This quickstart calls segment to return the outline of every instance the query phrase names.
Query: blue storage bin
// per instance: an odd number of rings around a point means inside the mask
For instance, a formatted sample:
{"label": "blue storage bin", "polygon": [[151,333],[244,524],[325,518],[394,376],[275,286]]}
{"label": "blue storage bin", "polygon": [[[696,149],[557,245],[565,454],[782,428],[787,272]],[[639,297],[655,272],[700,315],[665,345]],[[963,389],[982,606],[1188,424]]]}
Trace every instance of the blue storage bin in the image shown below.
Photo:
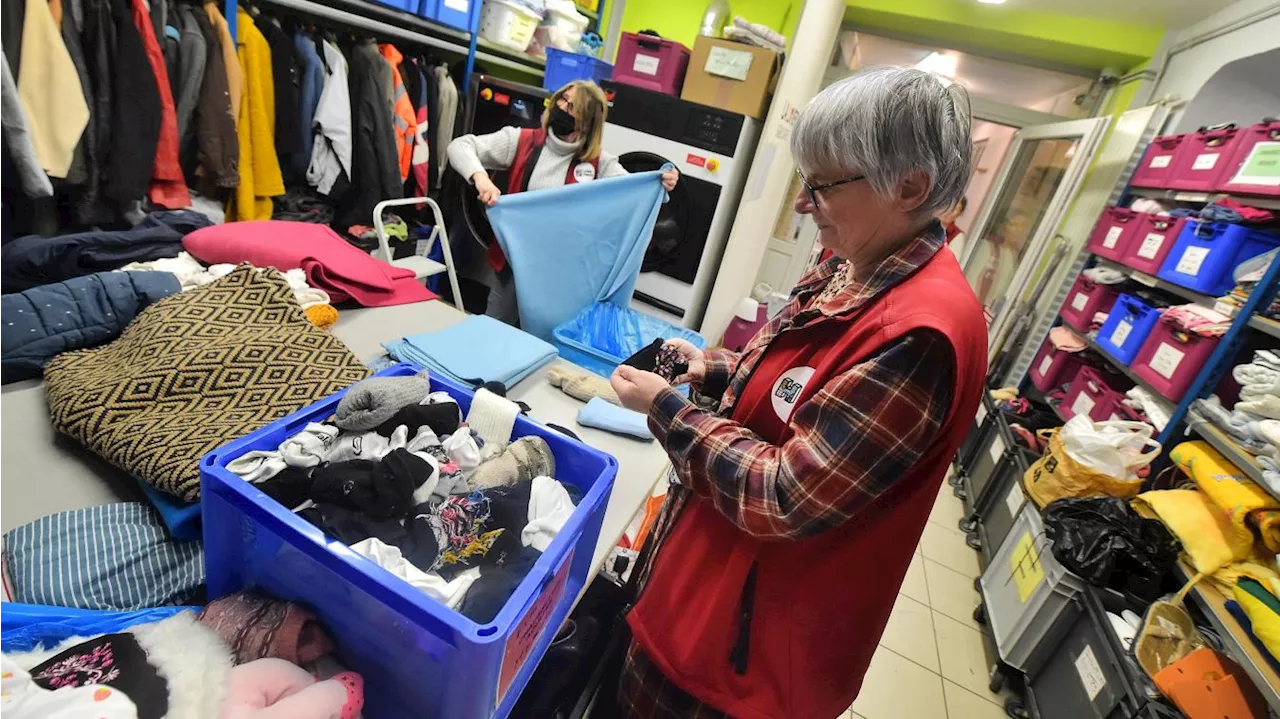
{"label": "blue storage bin", "polygon": [[[553,343],[562,358],[608,379],[625,359],[657,339],[685,339],[701,349],[706,349],[706,340],[698,333],[635,310],[610,304],[601,303],[586,308],[572,319],[561,324],[553,332]],[[603,310],[608,315],[596,318],[592,315]]]}
{"label": "blue storage bin", "polygon": [[[208,587],[211,599],[254,586],[279,599],[296,601],[313,609],[336,640],[338,659],[365,677],[365,718],[374,719],[421,717],[460,719],[507,716],[584,585],[593,558],[605,510],[618,469],[616,459],[520,415],[512,436],[536,435],[545,438],[555,457],[559,480],[581,489],[584,497],[566,525],[530,571],[493,622],[481,626],[432,599],[297,516],[225,468],[228,462],[251,450],[272,449],[312,421],[321,421],[332,414],[344,391],[211,452],[201,460],[205,552]],[[447,391],[467,412],[473,394],[451,382],[432,377],[432,389]],[[381,372],[378,376],[406,376],[420,370],[402,363]]]}
{"label": "blue storage bin", "polygon": [[1097,336],[1097,343],[1109,354],[1124,365],[1130,365],[1143,344],[1160,319],[1161,310],[1151,307],[1138,298],[1128,294],[1120,294]]}
{"label": "blue storage bin", "polygon": [[598,83],[602,80],[611,79],[613,68],[612,64],[591,56],[570,52],[548,47],[546,51],[546,67],[542,85],[544,89],[554,91],[574,80],[588,80]]}
{"label": "blue storage bin", "polygon": [[[372,2],[406,12],[419,15],[423,0],[371,0]],[[425,0],[432,3],[435,0]]]}
{"label": "blue storage bin", "polygon": [[422,4],[421,15],[438,23],[467,32],[475,32],[478,26],[482,3],[482,0],[421,0]]}
{"label": "blue storage bin", "polygon": [[1199,221],[1189,220],[1177,238],[1158,274],[1162,279],[1210,296],[1221,296],[1231,291],[1234,286],[1233,269],[1243,262],[1280,246],[1280,236],[1236,224],[1215,223],[1202,226]]}

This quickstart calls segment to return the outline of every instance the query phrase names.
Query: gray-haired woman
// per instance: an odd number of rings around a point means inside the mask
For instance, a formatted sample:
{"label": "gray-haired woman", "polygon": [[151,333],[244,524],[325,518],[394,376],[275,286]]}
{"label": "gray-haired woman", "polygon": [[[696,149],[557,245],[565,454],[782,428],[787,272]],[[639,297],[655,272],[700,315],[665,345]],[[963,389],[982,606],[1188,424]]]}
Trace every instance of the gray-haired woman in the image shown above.
{"label": "gray-haired woman", "polygon": [[820,243],[836,255],[801,279],[787,308],[758,334],[741,354],[681,346],[691,370],[683,379],[722,400],[714,413],[692,405],[658,376],[620,366],[612,384],[626,407],[648,413],[650,427],[672,457],[674,483],[638,570],[643,589],[629,620],[634,635],[620,682],[619,701],[629,717],[836,717],[854,702],[945,473],[979,403],[987,364],[984,316],[934,216],[958,202],[970,174],[970,114],[963,90],[914,68],[881,67],[863,71],[825,89],[804,109],[790,143],[804,188],[795,199],[796,210],[814,217]]}

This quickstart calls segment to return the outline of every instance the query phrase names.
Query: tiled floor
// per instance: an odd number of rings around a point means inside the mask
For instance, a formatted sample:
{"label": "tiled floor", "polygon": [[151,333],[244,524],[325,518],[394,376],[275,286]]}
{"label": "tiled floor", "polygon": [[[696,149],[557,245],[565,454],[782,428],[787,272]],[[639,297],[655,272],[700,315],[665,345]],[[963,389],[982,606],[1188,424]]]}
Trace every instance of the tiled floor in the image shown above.
{"label": "tiled floor", "polygon": [[944,483],[888,624],[864,681],[860,695],[844,719],[1000,719],[1006,716],[1002,707],[1004,696],[992,694],[987,690],[988,670],[981,634],[971,615],[980,599],[972,584],[979,571],[978,554],[965,544],[965,538],[956,527],[964,512],[961,501],[955,497],[949,484]]}

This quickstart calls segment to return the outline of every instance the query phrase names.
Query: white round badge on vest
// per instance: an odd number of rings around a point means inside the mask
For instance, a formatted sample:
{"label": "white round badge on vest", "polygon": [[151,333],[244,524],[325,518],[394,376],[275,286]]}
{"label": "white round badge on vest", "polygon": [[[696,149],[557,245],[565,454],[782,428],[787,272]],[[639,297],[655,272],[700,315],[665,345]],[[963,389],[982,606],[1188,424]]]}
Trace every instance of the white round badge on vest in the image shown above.
{"label": "white round badge on vest", "polygon": [[575,166],[574,171],[574,177],[576,182],[584,182],[594,180],[596,172],[594,166],[588,162],[582,162]]}
{"label": "white round badge on vest", "polygon": [[771,393],[771,403],[776,414],[784,423],[789,422],[791,416],[794,411],[800,396],[805,386],[815,374],[815,369],[806,366],[792,368],[784,373],[776,380]]}

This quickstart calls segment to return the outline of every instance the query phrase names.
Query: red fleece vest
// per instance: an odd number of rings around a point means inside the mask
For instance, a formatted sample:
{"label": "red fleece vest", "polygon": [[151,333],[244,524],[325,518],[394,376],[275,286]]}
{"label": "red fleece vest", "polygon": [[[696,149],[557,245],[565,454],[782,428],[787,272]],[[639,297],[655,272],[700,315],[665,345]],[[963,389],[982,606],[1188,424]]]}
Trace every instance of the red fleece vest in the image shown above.
{"label": "red fleece vest", "polygon": [[[509,170],[509,178],[506,193],[513,194],[526,190],[528,179],[533,171],[546,139],[546,131],[540,128],[534,129],[520,129],[516,153]],[[507,266],[506,257],[496,239],[488,246],[486,256],[491,267],[496,271],[501,271]],[[577,184],[576,169],[583,161],[576,159],[569,164],[564,184]],[[592,179],[599,176],[599,157],[585,162],[593,168]]]}
{"label": "red fleece vest", "polygon": [[843,525],[805,540],[762,542],[737,528],[700,495],[691,498],[657,557],[648,584],[629,619],[637,644],[676,685],[702,701],[739,719],[830,719],[844,712],[856,697],[945,474],[980,400],[986,368],[986,329],[981,309],[952,252],[944,249],[910,277],[857,312],[782,332],[769,345],[734,407],[732,417],[772,444],[784,444],[793,433],[783,420],[831,380],[911,330],[929,327],[947,336],[956,365],[951,402],[935,444],[892,489]]}

